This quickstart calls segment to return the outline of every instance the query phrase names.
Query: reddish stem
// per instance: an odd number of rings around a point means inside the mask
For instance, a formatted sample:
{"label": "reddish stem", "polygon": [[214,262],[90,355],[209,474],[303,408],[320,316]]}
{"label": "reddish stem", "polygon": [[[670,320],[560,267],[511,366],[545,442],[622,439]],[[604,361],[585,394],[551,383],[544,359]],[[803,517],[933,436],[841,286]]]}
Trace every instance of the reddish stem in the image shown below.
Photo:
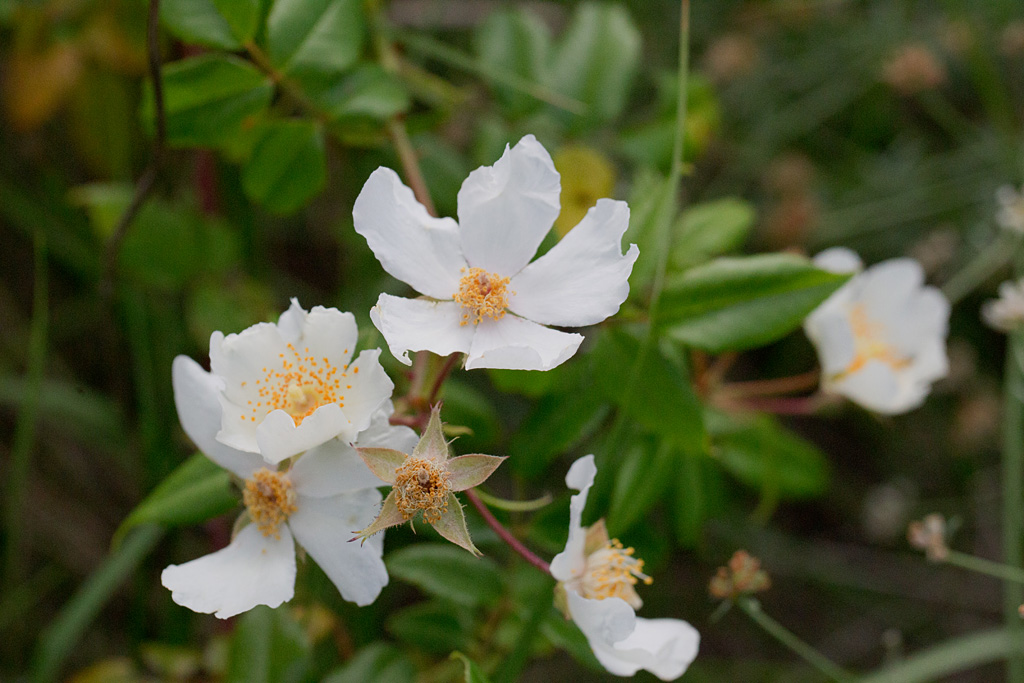
{"label": "reddish stem", "polygon": [[792,398],[784,397],[754,397],[738,398],[729,397],[723,402],[726,407],[767,412],[783,415],[811,415],[817,413],[820,408],[828,402],[828,398],[824,394],[817,393],[809,396]]}
{"label": "reddish stem", "polygon": [[427,398],[427,405],[433,405],[436,401],[437,397],[443,384],[447,377],[457,364],[462,354],[458,351],[449,355],[445,363],[440,370],[431,388],[431,390]]}
{"label": "reddish stem", "polygon": [[807,372],[792,376],[772,379],[738,382],[731,382],[720,387],[719,391],[730,398],[741,397],[767,396],[800,392],[814,388],[819,384],[820,371],[815,369]]}
{"label": "reddish stem", "polygon": [[500,523],[483,502],[476,494],[473,489],[467,489],[464,493],[492,529],[515,551],[528,562],[545,573],[550,574],[549,564],[531,551]]}

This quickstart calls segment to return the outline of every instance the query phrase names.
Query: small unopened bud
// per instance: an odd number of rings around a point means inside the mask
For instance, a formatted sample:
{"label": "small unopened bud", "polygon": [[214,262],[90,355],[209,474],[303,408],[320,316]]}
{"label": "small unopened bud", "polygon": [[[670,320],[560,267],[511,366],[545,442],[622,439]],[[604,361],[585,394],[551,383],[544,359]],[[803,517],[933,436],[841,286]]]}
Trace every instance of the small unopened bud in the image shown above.
{"label": "small unopened bud", "polygon": [[719,567],[716,574],[709,583],[709,592],[713,598],[733,600],[741,595],[748,595],[767,590],[771,584],[770,578],[766,572],[762,570],[758,559],[752,556],[744,550],[739,550],[734,553],[727,566]]}
{"label": "small unopened bud", "polygon": [[920,550],[924,550],[928,559],[934,562],[944,561],[948,556],[949,550],[946,544],[946,521],[939,513],[933,513],[926,516],[923,520],[911,522],[908,527],[907,538],[911,546]]}
{"label": "small unopened bud", "polygon": [[907,44],[897,51],[883,67],[882,79],[901,95],[912,95],[935,88],[946,82],[947,74],[944,66],[930,49],[921,44]]}

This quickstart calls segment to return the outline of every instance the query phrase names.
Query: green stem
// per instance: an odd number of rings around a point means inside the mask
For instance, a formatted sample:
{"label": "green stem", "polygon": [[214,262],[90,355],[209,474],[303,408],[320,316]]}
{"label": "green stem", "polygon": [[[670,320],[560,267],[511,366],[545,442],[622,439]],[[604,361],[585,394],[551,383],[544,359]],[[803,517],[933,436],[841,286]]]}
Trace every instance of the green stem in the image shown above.
{"label": "green stem", "polygon": [[[950,550],[944,561],[949,564],[971,571],[987,575],[1006,581],[1024,585],[1024,569],[968,554]],[[1013,614],[1017,614],[1016,607]]]}
{"label": "green stem", "polygon": [[[1020,567],[1024,561],[1024,544],[1021,539],[1024,532],[1024,447],[1024,405],[1021,398],[1024,394],[1024,370],[1018,360],[1024,351],[1024,334],[1018,332],[1010,336],[1007,351],[1004,384],[1002,480],[1002,502],[1004,562],[1011,567]],[[1016,583],[1006,582],[1004,586],[1003,613],[1008,633],[1017,638],[1024,634],[1018,610],[1024,598],[1024,590]],[[1015,657],[1008,660],[1008,682],[1017,683],[1024,681],[1024,658]]]}
{"label": "green stem", "polygon": [[1003,231],[993,242],[980,252],[946,282],[942,287],[942,291],[951,304],[955,304],[971,293],[975,289],[999,269],[1007,264],[1012,257],[1020,243],[1020,236]]}
{"label": "green stem", "polygon": [[948,640],[937,646],[910,656],[895,664],[860,679],[859,683],[925,683],[944,679],[951,674],[994,661],[1024,654],[1024,639],[1009,630],[993,630]]}
{"label": "green stem", "polygon": [[49,315],[48,292],[47,251],[45,234],[40,230],[35,233],[34,256],[34,284],[32,322],[30,327],[26,385],[24,401],[18,415],[12,443],[10,465],[7,478],[5,521],[4,595],[17,583],[21,567],[22,512],[32,452],[35,439],[39,403],[45,367]]}
{"label": "green stem", "polygon": [[853,679],[853,675],[833,662],[762,611],[760,603],[752,598],[741,598],[736,603],[753,621],[776,640],[799,656],[829,678],[836,681],[845,681]]}

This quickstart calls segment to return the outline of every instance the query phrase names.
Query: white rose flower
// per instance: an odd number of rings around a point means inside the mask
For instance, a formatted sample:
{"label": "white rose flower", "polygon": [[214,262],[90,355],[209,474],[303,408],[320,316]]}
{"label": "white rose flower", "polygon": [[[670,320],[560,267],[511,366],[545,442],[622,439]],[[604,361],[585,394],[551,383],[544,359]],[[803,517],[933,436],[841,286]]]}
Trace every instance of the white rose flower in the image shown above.
{"label": "white rose flower", "polygon": [[931,384],[948,373],[946,346],[950,308],[949,302],[937,288],[923,285],[924,275],[920,264],[909,258],[890,259],[862,271],[863,265],[856,253],[844,248],[833,248],[818,254],[813,261],[821,268],[835,272],[858,273],[811,313],[804,322],[805,331],[817,350],[822,369],[822,390],[840,394],[870,410],[886,414],[902,413],[919,406],[930,392]]}
{"label": "white rose flower", "polygon": [[210,343],[211,380],[205,384],[221,404],[222,420],[215,440],[238,451],[258,454],[272,465],[338,437],[350,443],[370,425],[371,416],[390,398],[394,385],[379,364],[380,349],[365,350],[352,361],[358,333],[353,314],[317,306],[307,313],[294,298],[289,309],[281,315],[278,323],[259,323],[238,334],[213,333]]}
{"label": "white rose flower", "polygon": [[458,195],[458,220],[431,217],[393,170],[380,167],[370,175],[353,208],[354,225],[389,274],[407,283],[427,298],[411,300],[382,294],[370,315],[396,357],[409,364],[408,351],[427,350],[440,355],[467,353],[466,368],[550,369],[572,357],[584,337],[551,329],[544,325],[579,327],[595,324],[616,313],[628,294],[628,278],[639,251],[634,244],[623,255],[620,240],[628,226],[629,210],[624,202],[602,198],[556,246],[534,262],[529,262],[560,212],[560,178],[546,150],[531,136],[526,136],[492,166],[478,168],[466,178]]}
{"label": "white rose flower", "polygon": [[981,313],[984,320],[990,327],[1005,333],[1013,332],[1024,327],[1024,279],[1013,282],[1008,281],[1000,284],[998,299],[990,300],[983,305]]}
{"label": "white rose flower", "polygon": [[682,675],[696,656],[700,638],[699,633],[687,622],[676,619],[646,619],[634,615],[642,603],[634,588],[638,581],[651,582],[643,572],[643,561],[634,557],[632,548],[625,548],[616,540],[609,540],[602,522],[585,529],[581,526],[582,513],[596,473],[594,456],[588,455],[576,460],[565,477],[567,486],[580,492],[571,497],[569,534],[565,549],[554,558],[550,565],[551,574],[565,590],[567,612],[586,637],[598,661],[611,673],[630,677],[643,668],[663,680],[674,680]]}
{"label": "white rose flower", "polygon": [[[374,519],[382,498],[376,487],[384,484],[367,468],[352,446],[339,439],[330,438],[291,462],[287,470],[270,469],[261,455],[232,448],[217,438],[222,425],[223,380],[206,372],[191,359],[181,355],[173,362],[172,373],[176,406],[185,432],[211,460],[243,479],[243,496],[248,522],[225,548],[181,565],[169,565],[161,575],[162,584],[172,591],[173,601],[195,611],[228,618],[259,605],[277,606],[293,597],[296,568],[296,544],[301,545],[338,588],[343,598],[359,605],[371,604],[389,580],[382,559],[382,534],[361,545],[344,542],[355,531]],[[405,427],[392,427],[387,420],[394,409],[387,398],[354,443],[364,447],[386,447],[409,452],[417,441],[414,431]]]}

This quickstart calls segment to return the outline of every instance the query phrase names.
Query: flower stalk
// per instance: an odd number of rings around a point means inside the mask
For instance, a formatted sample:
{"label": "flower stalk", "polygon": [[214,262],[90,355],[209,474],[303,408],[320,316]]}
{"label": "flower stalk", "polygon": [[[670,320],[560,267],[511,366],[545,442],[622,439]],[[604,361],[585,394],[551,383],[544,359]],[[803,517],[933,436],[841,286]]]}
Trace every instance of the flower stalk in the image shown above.
{"label": "flower stalk", "polygon": [[508,546],[529,563],[543,572],[550,574],[549,564],[531,551],[506,528],[496,518],[474,489],[468,489],[464,493],[486,522]]}
{"label": "flower stalk", "polygon": [[[1010,336],[1005,360],[1002,470],[1003,530],[1004,562],[1011,567],[1020,567],[1024,561],[1024,501],[1024,403],[1021,398],[1024,394],[1024,370],[1021,366],[1019,359],[1024,351],[1024,335],[1019,332]],[[1013,582],[1006,582],[1004,586],[1003,610],[1006,627],[1010,632],[1019,635],[1023,630],[1018,610],[1024,598],[1024,588]],[[1024,681],[1024,658],[1016,657],[1008,660],[1008,682],[1017,683]]]}

